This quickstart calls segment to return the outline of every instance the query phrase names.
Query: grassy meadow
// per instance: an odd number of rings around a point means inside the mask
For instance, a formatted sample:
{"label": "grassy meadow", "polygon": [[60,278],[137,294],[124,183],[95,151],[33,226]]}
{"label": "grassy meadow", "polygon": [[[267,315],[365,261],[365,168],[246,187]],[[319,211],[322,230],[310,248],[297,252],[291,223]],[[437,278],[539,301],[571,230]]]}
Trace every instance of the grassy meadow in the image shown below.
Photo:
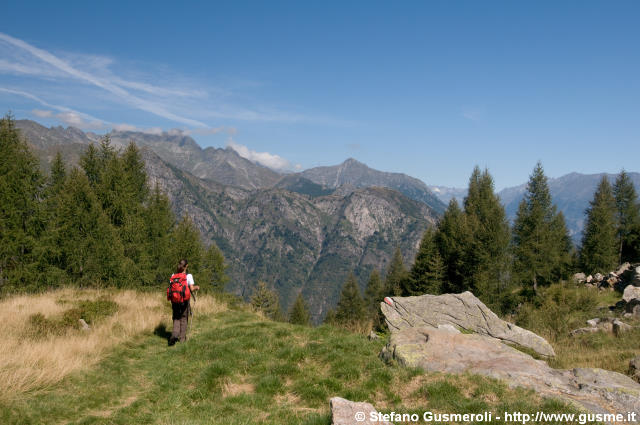
{"label": "grassy meadow", "polygon": [[[387,338],[370,341],[364,335],[325,325],[313,328],[272,321],[251,311],[242,303],[201,296],[195,306],[195,316],[187,343],[168,348],[166,340],[170,327],[170,310],[162,294],[126,291],[65,290],[1,301],[0,308],[10,333],[2,345],[0,359],[0,424],[330,424],[329,399],[334,396],[371,403],[383,412],[421,413],[426,410],[453,413],[520,411],[568,412],[574,409],[558,401],[542,399],[530,390],[509,388],[501,382],[475,375],[446,375],[385,364],[377,357]],[[90,332],[81,330],[64,317],[76,317],[78,310],[92,320]],[[557,351],[562,352],[557,340],[554,344]],[[585,353],[594,348],[586,344]]]}

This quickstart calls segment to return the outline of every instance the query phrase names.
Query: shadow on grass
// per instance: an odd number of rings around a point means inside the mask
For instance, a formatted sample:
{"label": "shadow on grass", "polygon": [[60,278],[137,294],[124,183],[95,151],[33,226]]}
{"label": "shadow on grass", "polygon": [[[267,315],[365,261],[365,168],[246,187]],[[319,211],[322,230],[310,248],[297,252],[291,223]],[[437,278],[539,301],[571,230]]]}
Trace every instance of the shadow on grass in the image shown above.
{"label": "shadow on grass", "polygon": [[166,325],[162,323],[159,323],[154,330],[153,334],[160,337],[164,339],[168,339],[171,335],[171,332],[168,331]]}

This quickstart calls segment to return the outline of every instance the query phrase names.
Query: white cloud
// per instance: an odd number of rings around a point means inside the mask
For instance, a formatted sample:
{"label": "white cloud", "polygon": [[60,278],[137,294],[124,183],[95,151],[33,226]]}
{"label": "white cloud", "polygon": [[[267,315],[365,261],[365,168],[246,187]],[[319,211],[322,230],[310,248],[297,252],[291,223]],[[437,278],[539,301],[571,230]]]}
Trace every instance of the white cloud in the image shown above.
{"label": "white cloud", "polygon": [[82,115],[76,112],[68,111],[55,114],[55,118],[56,118],[67,125],[83,129],[102,129],[105,125],[99,120],[95,120],[89,121],[84,119]]}
{"label": "white cloud", "polygon": [[266,152],[259,152],[252,150],[245,146],[237,143],[232,140],[229,140],[226,145],[234,150],[241,156],[249,160],[260,164],[275,170],[286,170],[291,168],[291,165],[289,161],[277,155]]}
{"label": "white cloud", "polygon": [[40,118],[50,118],[54,116],[53,112],[49,110],[44,110],[34,109],[30,112],[32,112],[32,114]]}

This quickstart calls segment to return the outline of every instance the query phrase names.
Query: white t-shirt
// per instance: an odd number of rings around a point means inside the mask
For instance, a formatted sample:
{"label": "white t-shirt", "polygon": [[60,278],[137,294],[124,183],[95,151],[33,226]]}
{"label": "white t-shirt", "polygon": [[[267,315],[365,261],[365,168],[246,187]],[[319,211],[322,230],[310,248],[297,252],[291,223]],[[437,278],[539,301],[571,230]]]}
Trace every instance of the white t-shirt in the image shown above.
{"label": "white t-shirt", "polygon": [[195,283],[192,274],[187,274],[187,282],[190,287],[192,287]]}

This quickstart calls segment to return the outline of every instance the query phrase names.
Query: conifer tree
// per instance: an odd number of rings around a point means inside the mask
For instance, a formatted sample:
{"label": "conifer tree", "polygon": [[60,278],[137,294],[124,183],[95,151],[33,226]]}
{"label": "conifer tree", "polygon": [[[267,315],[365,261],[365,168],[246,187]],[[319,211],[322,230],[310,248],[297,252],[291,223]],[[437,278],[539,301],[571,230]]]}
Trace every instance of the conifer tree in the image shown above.
{"label": "conifer tree", "polygon": [[175,219],[169,199],[160,189],[157,183],[156,183],[150,197],[148,205],[145,211],[144,227],[145,231],[146,247],[145,251],[146,253],[147,265],[144,269],[148,270],[149,276],[146,280],[149,284],[156,284],[165,282],[167,278],[172,272],[174,265],[180,258],[176,259],[170,251],[172,230],[175,223]]}
{"label": "conifer tree", "polygon": [[538,162],[531,175],[527,186],[527,190],[519,206],[514,226],[514,241],[515,271],[523,281],[530,283],[536,292],[539,283],[548,284],[566,275],[570,262],[570,252],[571,244],[563,216],[557,212],[552,202],[547,180],[540,162]]}
{"label": "conifer tree", "polygon": [[57,151],[51,167],[50,176],[48,180],[48,185],[50,189],[51,187],[53,192],[58,192],[64,183],[66,175],[66,167],[61,155],[60,151]]}
{"label": "conifer tree", "polygon": [[173,264],[177,264],[179,260],[184,258],[188,260],[191,273],[197,276],[201,266],[201,262],[204,249],[199,232],[190,217],[185,215],[180,222],[176,225],[171,233],[170,240],[170,248],[171,256],[174,260]]}
{"label": "conifer tree", "polygon": [[463,267],[465,279],[465,289],[470,289],[481,299],[495,308],[500,296],[508,289],[509,281],[509,260],[510,229],[504,208],[494,190],[493,180],[487,170],[481,172],[476,166],[470,179],[468,194],[464,202],[464,208],[467,228],[470,240],[465,252]]}
{"label": "conifer tree", "polygon": [[607,273],[616,267],[618,259],[618,244],[616,240],[615,214],[616,205],[611,187],[606,176],[603,176],[586,213],[587,217],[580,254],[580,260],[583,270],[587,273]]}
{"label": "conifer tree", "polygon": [[374,328],[380,328],[383,322],[382,313],[379,306],[384,298],[383,287],[382,281],[378,270],[375,269],[371,272],[365,292],[364,297],[365,306],[372,321]]}
{"label": "conifer tree", "polygon": [[203,256],[202,265],[198,277],[198,282],[202,282],[210,285],[213,290],[217,292],[224,292],[225,284],[229,281],[229,277],[225,273],[227,266],[222,252],[215,243],[212,243],[206,250]]}
{"label": "conifer tree", "polygon": [[351,271],[342,289],[340,298],[336,307],[335,314],[335,319],[338,324],[348,327],[368,321],[367,313],[364,301],[361,295],[360,290],[355,276]]}
{"label": "conifer tree", "polygon": [[622,170],[616,179],[613,189],[616,205],[616,219],[617,233],[618,255],[618,264],[628,261],[633,262],[640,260],[640,207],[638,203],[638,198],[633,183],[626,172]]}
{"label": "conifer tree", "polygon": [[40,172],[38,162],[15,127],[13,118],[8,115],[0,120],[0,292],[7,285],[23,290],[37,280],[33,268],[37,261],[35,257],[37,251],[38,239],[43,227],[39,200],[42,192],[44,180]]}
{"label": "conifer tree", "polygon": [[289,323],[302,325],[309,326],[311,322],[307,304],[302,296],[302,293],[299,293],[295,301],[290,310],[289,315]]}
{"label": "conifer tree", "polygon": [[365,292],[364,299],[366,305],[369,312],[374,312],[378,310],[378,305],[384,298],[382,282],[378,270],[374,269],[371,273],[368,282]]}
{"label": "conifer tree", "polygon": [[100,176],[103,165],[100,161],[98,151],[93,143],[89,145],[80,159],[80,165],[88,179],[89,182],[94,191],[100,182]]}
{"label": "conifer tree", "polygon": [[66,271],[72,280],[84,285],[107,283],[123,286],[128,285],[123,273],[124,256],[121,243],[115,230],[102,210],[86,176],[75,168],[70,173],[65,182],[52,228],[56,232],[51,236],[60,250],[60,261],[57,265],[60,269]]}
{"label": "conifer tree", "polygon": [[470,243],[470,235],[466,227],[466,221],[464,213],[460,208],[456,200],[452,198],[442,218],[438,224],[436,233],[434,238],[444,265],[445,273],[444,280],[443,291],[455,293],[459,293],[465,290],[465,280],[464,259],[466,250]]}
{"label": "conifer tree", "polygon": [[432,228],[428,228],[425,232],[421,241],[416,257],[405,286],[405,295],[409,295],[438,294],[442,293],[444,273],[445,273],[443,261],[435,242],[435,237],[436,231]]}
{"label": "conifer tree", "polygon": [[284,318],[281,311],[277,293],[275,291],[268,288],[266,282],[260,281],[254,291],[250,299],[250,303],[254,309],[261,311],[268,317],[273,320],[280,321]]}
{"label": "conifer tree", "polygon": [[396,296],[402,296],[403,288],[406,284],[405,282],[408,277],[408,274],[405,268],[401,251],[398,246],[395,250],[387,271],[385,282],[385,295]]}

